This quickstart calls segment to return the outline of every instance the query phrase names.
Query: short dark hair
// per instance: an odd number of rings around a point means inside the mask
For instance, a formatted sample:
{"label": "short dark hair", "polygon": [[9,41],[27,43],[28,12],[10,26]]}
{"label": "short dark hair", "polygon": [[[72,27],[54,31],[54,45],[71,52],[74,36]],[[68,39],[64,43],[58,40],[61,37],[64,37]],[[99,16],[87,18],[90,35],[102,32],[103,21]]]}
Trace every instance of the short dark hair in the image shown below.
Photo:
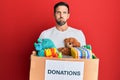
{"label": "short dark hair", "polygon": [[56,12],[56,8],[59,6],[66,6],[68,9],[68,14],[69,12],[69,5],[67,3],[63,2],[59,2],[55,4],[54,9],[54,14]]}

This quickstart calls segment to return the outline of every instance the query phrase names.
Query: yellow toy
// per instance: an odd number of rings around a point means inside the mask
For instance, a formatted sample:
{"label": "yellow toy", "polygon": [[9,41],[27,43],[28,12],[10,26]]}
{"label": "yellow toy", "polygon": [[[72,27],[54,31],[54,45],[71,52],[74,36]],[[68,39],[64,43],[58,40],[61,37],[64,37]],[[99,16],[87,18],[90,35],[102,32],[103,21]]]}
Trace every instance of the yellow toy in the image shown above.
{"label": "yellow toy", "polygon": [[96,57],[93,53],[91,49],[91,46],[89,45],[85,45],[87,46],[78,47],[74,48],[76,47],[72,47],[71,50],[71,54],[73,58],[80,58],[83,59],[81,58],[88,59],[95,59]]}
{"label": "yellow toy", "polygon": [[50,49],[45,49],[45,56],[48,57],[55,57],[62,58],[62,53],[61,52],[57,52],[57,49],[55,48],[48,48]]}

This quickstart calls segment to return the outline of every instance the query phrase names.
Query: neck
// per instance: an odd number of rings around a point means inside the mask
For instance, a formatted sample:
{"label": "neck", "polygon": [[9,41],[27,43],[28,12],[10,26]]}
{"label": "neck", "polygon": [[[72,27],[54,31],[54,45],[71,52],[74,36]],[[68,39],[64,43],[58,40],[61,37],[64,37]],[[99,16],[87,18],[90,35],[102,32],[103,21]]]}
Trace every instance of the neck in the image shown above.
{"label": "neck", "polygon": [[60,31],[65,31],[69,28],[68,27],[67,23],[65,24],[61,26],[60,27],[57,23],[56,25],[56,28]]}

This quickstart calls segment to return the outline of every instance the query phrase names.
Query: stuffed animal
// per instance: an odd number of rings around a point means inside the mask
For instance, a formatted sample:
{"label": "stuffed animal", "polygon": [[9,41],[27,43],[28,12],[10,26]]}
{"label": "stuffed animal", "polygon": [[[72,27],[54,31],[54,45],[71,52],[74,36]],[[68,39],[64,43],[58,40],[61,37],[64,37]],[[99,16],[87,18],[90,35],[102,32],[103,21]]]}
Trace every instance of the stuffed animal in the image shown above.
{"label": "stuffed animal", "polygon": [[96,57],[92,51],[91,45],[87,45],[81,46],[80,42],[78,42],[76,38],[71,37],[69,38],[65,38],[64,41],[65,47],[59,48],[57,49],[61,52],[62,52],[63,55],[72,56],[74,58],[80,58],[83,59],[81,58],[88,59],[95,59]]}
{"label": "stuffed animal", "polygon": [[52,41],[52,40],[45,38],[43,39],[39,38],[37,43],[34,43],[34,46],[37,52],[37,56],[41,56],[50,57],[55,57],[62,58],[62,53],[58,51],[56,47]]}
{"label": "stuffed animal", "polygon": [[69,38],[64,39],[64,41],[65,47],[69,48],[74,47],[80,47],[80,42],[78,42],[76,38],[71,37]]}
{"label": "stuffed animal", "polygon": [[80,47],[80,42],[78,42],[76,38],[70,37],[71,38],[66,38],[64,39],[64,43],[65,47],[58,48],[58,51],[62,52],[63,55],[66,55],[71,56],[71,47]]}
{"label": "stuffed animal", "polygon": [[45,49],[52,48],[56,48],[53,42],[52,41],[52,40],[46,38],[46,39],[37,38],[39,39],[37,41],[39,42],[35,43],[34,42],[34,46],[37,52],[37,55],[40,56],[45,56],[44,51]]}

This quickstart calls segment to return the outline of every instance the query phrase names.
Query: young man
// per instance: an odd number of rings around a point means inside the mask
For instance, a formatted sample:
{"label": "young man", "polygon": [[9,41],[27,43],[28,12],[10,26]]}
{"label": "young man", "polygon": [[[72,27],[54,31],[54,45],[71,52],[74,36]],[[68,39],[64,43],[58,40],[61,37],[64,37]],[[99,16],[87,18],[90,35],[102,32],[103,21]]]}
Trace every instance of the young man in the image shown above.
{"label": "young man", "polygon": [[52,40],[55,44],[57,48],[64,47],[64,39],[66,38],[73,37],[77,39],[81,44],[82,45],[86,45],[86,42],[85,37],[82,31],[71,27],[69,25],[68,27],[67,21],[69,18],[70,14],[69,9],[69,5],[67,3],[63,2],[61,2],[57,3],[54,7],[54,15],[56,23],[57,24],[53,27],[47,30],[44,30],[39,37],[40,38],[48,38]]}

